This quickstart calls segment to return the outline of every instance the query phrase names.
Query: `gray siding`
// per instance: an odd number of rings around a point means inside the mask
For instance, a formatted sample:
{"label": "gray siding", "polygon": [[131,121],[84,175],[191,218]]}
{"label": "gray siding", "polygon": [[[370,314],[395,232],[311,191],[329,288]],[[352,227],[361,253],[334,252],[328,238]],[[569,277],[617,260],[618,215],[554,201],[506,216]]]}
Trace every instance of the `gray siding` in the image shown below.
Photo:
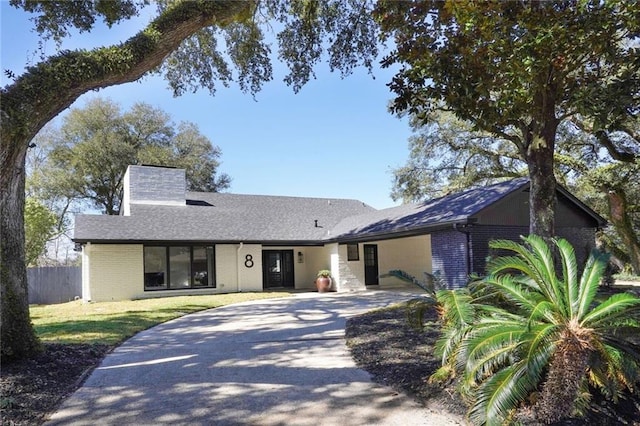
{"label": "gray siding", "polygon": [[[529,226],[473,226],[470,231],[473,256],[472,271],[480,275],[485,274],[486,260],[489,255],[496,256],[507,254],[505,253],[492,252],[489,248],[489,241],[497,239],[506,239],[518,242],[522,242],[520,236],[529,234]],[[587,259],[591,251],[595,246],[595,228],[557,227],[556,232],[557,236],[568,240],[574,248],[579,266],[583,266]]]}
{"label": "gray siding", "polygon": [[134,166],[129,166],[127,171],[128,175],[129,187],[124,189],[129,191],[128,198],[129,202],[134,203],[147,203],[186,204],[186,177],[184,169],[177,169],[162,167]]}
{"label": "gray siding", "polygon": [[464,233],[454,230],[444,230],[435,232],[431,234],[432,255],[432,270],[434,274],[439,274],[447,284],[447,288],[458,288],[466,286],[468,282],[468,262],[467,237]]}
{"label": "gray siding", "polygon": [[470,236],[473,254],[472,271],[481,276],[485,274],[486,261],[489,255],[497,256],[511,253],[498,253],[489,249],[489,242],[492,240],[503,239],[521,242],[520,236],[529,234],[529,227],[527,223],[527,226],[497,226],[493,225],[487,226],[473,226],[470,230]]}
{"label": "gray siding", "polygon": [[[529,227],[529,192],[525,191],[519,191],[511,194],[484,209],[475,216],[478,224],[485,225],[518,226]],[[576,205],[560,193],[557,193],[557,203],[555,213],[556,227],[596,227],[598,225],[594,218],[590,216],[584,211],[576,207]]]}

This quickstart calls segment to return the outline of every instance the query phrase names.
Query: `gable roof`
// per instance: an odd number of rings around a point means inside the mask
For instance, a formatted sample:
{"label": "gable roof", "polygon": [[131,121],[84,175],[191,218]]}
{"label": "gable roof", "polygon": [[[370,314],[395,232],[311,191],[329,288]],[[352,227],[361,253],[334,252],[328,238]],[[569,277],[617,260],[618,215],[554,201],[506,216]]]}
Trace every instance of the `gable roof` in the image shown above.
{"label": "gable roof", "polygon": [[[187,192],[187,206],[172,206],[131,204],[131,216],[77,215],[74,242],[166,242],[170,241],[193,242],[237,242],[271,244],[322,244],[326,242],[346,242],[406,236],[473,222],[475,215],[508,195],[529,188],[529,179],[523,177],[434,199],[423,203],[408,204],[381,210],[377,210],[357,200],[191,192]],[[558,191],[602,226],[607,222],[558,184]]]}
{"label": "gable roof", "polygon": [[466,223],[474,215],[514,191],[528,187],[529,182],[527,178],[517,178],[511,180],[480,188],[473,189],[445,196],[424,202],[404,205],[368,213],[362,216],[346,218],[337,225],[333,232],[333,238],[345,240],[380,237],[392,234],[412,233],[459,223]]}
{"label": "gable roof", "polygon": [[74,240],[78,242],[132,242],[136,241],[231,242],[241,242],[319,244],[339,221],[348,216],[360,215],[375,210],[370,206],[356,200],[232,194],[216,193],[188,192],[186,206],[174,206],[131,204],[131,216],[81,215],[76,216]]}

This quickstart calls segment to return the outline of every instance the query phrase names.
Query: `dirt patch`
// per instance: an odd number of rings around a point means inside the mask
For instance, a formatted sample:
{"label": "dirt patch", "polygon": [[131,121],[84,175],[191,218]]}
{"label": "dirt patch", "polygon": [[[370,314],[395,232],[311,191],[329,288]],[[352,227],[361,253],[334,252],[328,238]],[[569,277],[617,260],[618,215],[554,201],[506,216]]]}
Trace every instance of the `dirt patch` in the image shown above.
{"label": "dirt patch", "polygon": [[94,369],[112,348],[106,345],[79,345],[45,344],[43,352],[34,358],[2,364],[0,380],[0,412],[3,425],[35,425],[42,424],[46,419],[48,415],[53,413],[66,397],[73,393],[82,383],[90,371]]}

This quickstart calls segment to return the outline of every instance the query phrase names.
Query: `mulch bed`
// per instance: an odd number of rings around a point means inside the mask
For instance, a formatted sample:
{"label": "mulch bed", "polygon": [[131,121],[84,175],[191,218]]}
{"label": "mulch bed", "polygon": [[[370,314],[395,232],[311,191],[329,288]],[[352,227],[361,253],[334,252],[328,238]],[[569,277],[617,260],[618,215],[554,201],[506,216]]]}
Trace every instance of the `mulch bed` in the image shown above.
{"label": "mulch bed", "polygon": [[[426,407],[464,415],[468,409],[455,391],[455,383],[448,383],[443,386],[428,383],[428,378],[436,371],[441,362],[433,356],[434,344],[438,337],[438,327],[435,323],[427,332],[421,332],[408,325],[405,306],[374,311],[348,319],[346,329],[347,344],[358,366],[370,373],[374,382],[389,386],[414,398]],[[640,396],[625,394],[617,406],[596,397],[593,401],[593,410],[587,418],[565,421],[558,424],[563,426],[620,425],[640,426]],[[424,317],[429,321],[436,321],[437,315],[434,309]],[[525,415],[520,418],[523,424],[537,424]]]}
{"label": "mulch bed", "polygon": [[0,413],[3,425],[36,425],[41,424],[46,420],[46,416],[54,412],[64,399],[74,392],[82,383],[90,371],[97,366],[107,353],[112,349],[108,345],[79,345],[45,344],[42,353],[35,358],[5,363],[1,365],[0,388]]}

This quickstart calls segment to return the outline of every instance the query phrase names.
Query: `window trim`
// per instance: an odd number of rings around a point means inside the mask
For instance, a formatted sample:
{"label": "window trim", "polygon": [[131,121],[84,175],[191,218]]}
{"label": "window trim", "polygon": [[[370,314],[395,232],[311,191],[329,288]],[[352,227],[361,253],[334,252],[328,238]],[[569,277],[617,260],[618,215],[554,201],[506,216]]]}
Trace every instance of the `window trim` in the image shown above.
{"label": "window trim", "polygon": [[[143,265],[144,267],[144,250],[148,247],[153,247],[164,248],[165,252],[165,264],[166,270],[165,285],[161,287],[150,288],[146,286],[146,280],[145,278],[146,272],[143,267],[143,289],[145,292],[166,291],[179,291],[199,289],[217,289],[216,274],[216,267],[215,244],[178,244],[174,245],[162,244],[143,244]],[[189,259],[190,275],[188,287],[170,287],[171,279],[170,252],[171,247],[189,247]],[[204,247],[207,255],[207,265],[212,267],[210,284],[206,286],[194,286],[194,247]],[[211,253],[211,259],[208,258]]]}

